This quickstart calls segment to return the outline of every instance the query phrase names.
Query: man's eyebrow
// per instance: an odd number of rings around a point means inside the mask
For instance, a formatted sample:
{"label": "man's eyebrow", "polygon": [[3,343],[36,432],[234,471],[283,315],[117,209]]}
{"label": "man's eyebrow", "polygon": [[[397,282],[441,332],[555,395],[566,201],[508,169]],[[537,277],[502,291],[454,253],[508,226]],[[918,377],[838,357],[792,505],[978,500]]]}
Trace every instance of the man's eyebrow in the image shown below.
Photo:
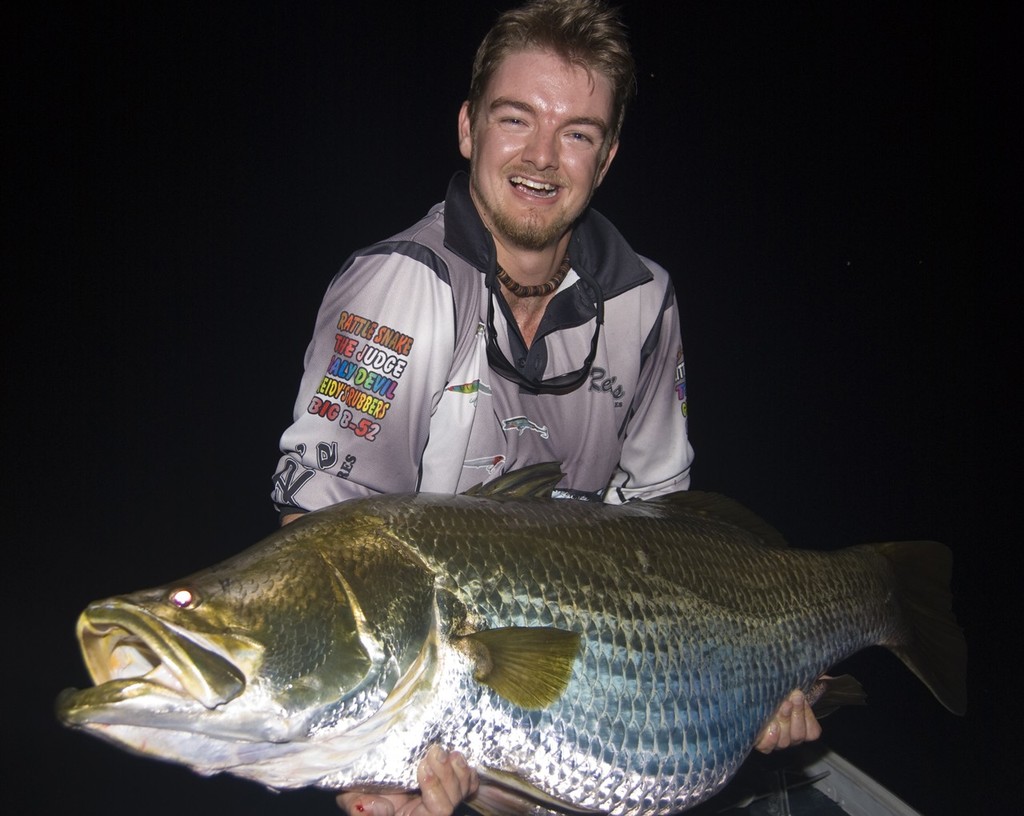
{"label": "man's eyebrow", "polygon": [[499,97],[491,102],[489,109],[493,111],[503,107],[509,107],[527,113],[535,113],[534,108],[526,102],[506,97]]}
{"label": "man's eyebrow", "polygon": [[[535,109],[531,105],[523,101],[506,97],[498,97],[491,102],[489,109],[492,112],[501,108],[509,108],[529,114],[535,114]],[[599,130],[603,137],[608,131],[608,125],[601,117],[594,117],[582,116],[570,119],[564,124],[572,126],[592,126]]]}
{"label": "man's eyebrow", "polygon": [[579,125],[592,126],[599,130],[603,137],[608,131],[608,127],[605,121],[598,117],[577,117],[568,121],[567,124],[574,125]]}

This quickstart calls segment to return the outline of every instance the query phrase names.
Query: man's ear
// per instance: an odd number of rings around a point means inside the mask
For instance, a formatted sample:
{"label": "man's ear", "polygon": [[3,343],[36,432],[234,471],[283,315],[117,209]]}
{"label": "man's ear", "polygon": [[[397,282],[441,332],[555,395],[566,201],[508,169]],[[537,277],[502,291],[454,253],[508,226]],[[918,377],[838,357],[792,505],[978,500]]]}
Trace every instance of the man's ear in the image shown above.
{"label": "man's ear", "polygon": [[467,101],[462,104],[459,114],[458,121],[458,135],[460,152],[465,159],[470,159],[472,152],[472,129],[469,110],[469,103]]}
{"label": "man's ear", "polygon": [[610,147],[601,167],[599,168],[597,181],[595,187],[599,186],[603,182],[604,178],[607,173],[616,154],[619,146],[619,142],[617,139]]}

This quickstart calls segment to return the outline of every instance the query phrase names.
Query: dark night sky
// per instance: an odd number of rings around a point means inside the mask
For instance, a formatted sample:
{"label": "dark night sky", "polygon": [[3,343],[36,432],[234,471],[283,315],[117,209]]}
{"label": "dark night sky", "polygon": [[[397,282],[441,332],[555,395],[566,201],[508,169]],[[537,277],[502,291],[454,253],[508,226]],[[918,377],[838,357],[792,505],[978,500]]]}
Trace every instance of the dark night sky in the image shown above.
{"label": "dark night sky", "polygon": [[[209,814],[231,806],[260,813],[335,813],[331,798],[320,791],[274,796],[247,782],[200,779],[186,770],[131,756],[55,725],[50,708],[60,689],[88,682],[72,635],[76,615],[91,600],[182,576],[248,546],[274,527],[269,485],[317,304],[328,281],[350,251],[408,226],[442,196],[450,173],[461,168],[454,128],[476,44],[504,2],[24,3],[7,6],[4,49],[6,406],[9,585],[5,694],[16,715],[5,736],[3,800],[34,802],[18,812]],[[982,19],[963,4],[925,2],[624,2],[640,70],[639,91],[616,163],[594,202],[642,252],[672,270],[681,305],[697,488],[729,493],[772,521],[795,546],[831,548],[872,540],[937,537],[954,550],[956,606],[971,648],[969,716],[951,716],[888,654],[870,651],[854,663],[872,704],[825,720],[827,742],[925,814],[971,813],[980,790],[995,814],[1000,796],[1021,792],[1019,735],[1002,739],[1014,719],[1005,654],[1009,560],[1020,546],[1005,472],[1019,472],[1019,434],[1007,435],[999,409],[1021,376],[1014,335],[1020,311],[998,289],[1006,269],[983,232],[1011,220],[1013,211],[978,215],[1009,183],[1000,175],[982,192],[979,177],[1000,118],[1020,104],[1000,70],[1016,19]]]}

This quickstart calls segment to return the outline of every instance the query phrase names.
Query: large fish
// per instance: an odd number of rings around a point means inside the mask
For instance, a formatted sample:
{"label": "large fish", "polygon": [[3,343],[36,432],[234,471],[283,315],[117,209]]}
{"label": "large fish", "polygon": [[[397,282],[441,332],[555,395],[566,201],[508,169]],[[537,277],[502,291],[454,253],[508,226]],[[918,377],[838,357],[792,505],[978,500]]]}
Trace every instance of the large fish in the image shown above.
{"label": "large fish", "polygon": [[768,525],[726,498],[691,491],[621,506],[542,498],[560,477],[557,468],[540,466],[508,475],[469,496],[407,495],[354,500],[305,516],[227,561],[165,586],[94,603],[81,614],[77,633],[95,688],[63,691],[56,706],[61,721],[132,750],[187,765],[203,774],[228,772],[275,787],[413,789],[417,763],[434,742],[462,751],[483,776],[478,808],[492,813],[527,807],[622,814],[663,814],[686,809],[719,791],[749,754],[759,731],[793,687],[809,688],[833,663],[871,644],[893,649],[950,711],[963,713],[966,646],[950,610],[950,552],[934,542],[888,543],[827,552],[791,550]]}

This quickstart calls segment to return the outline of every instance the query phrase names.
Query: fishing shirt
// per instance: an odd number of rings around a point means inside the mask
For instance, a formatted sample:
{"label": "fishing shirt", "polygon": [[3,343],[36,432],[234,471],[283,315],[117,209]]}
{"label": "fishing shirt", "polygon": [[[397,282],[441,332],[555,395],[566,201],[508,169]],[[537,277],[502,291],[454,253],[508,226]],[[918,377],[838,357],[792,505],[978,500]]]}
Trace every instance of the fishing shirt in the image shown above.
{"label": "fishing shirt", "polygon": [[[327,287],[307,350],[292,423],[280,438],[282,455],[273,478],[272,499],[282,514],[313,510],[350,498],[417,491],[458,493],[515,469],[544,462],[559,462],[565,475],[558,487],[573,494],[618,503],[688,488],[693,452],[687,437],[685,372],[676,300],[669,275],[663,268],[635,253],[609,221],[589,208],[573,228],[568,251],[572,267],[549,303],[531,346],[526,348],[510,310],[493,279],[496,262],[494,243],[470,198],[468,174],[458,172],[449,185],[446,198],[410,229],[352,254]],[[589,353],[597,321],[596,299],[586,281],[588,276],[603,290],[604,314],[595,359],[585,382],[567,394],[533,393],[491,370],[486,352],[488,304],[491,300],[499,347],[527,380],[535,381],[579,370]]]}

